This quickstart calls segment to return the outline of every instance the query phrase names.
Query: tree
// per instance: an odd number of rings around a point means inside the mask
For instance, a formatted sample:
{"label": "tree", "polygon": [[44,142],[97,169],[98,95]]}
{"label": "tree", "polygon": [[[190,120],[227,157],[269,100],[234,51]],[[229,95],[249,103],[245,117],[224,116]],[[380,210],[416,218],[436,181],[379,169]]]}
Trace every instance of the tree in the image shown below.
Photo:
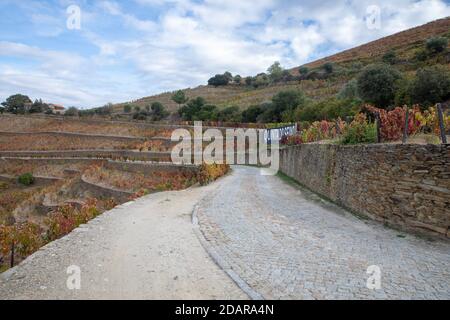
{"label": "tree", "polygon": [[173,94],[171,98],[172,100],[173,101],[179,105],[184,104],[188,101],[188,98],[186,96],[184,91],[180,90],[179,90]]}
{"label": "tree", "polygon": [[263,113],[263,109],[258,105],[253,105],[255,106],[251,106],[247,109],[242,112],[242,122],[247,123],[256,123],[258,119],[259,116]]}
{"label": "tree", "polygon": [[135,113],[136,112],[140,112],[141,109],[139,105],[138,107],[137,104],[134,108]]}
{"label": "tree", "polygon": [[32,103],[32,102],[28,96],[20,94],[16,94],[9,97],[2,104],[5,108],[5,112],[9,112],[14,114],[23,113],[25,112],[25,104]]}
{"label": "tree", "polygon": [[229,72],[227,70],[224,74],[225,77],[227,78],[229,82],[233,81],[233,75]]}
{"label": "tree", "polygon": [[300,75],[305,75],[309,72],[309,68],[305,66],[303,66],[299,68],[299,71]]}
{"label": "tree", "polygon": [[358,93],[358,84],[356,79],[352,79],[341,89],[337,96],[340,99],[357,99],[359,98]]}
{"label": "tree", "polygon": [[215,118],[219,121],[230,122],[241,122],[242,117],[238,106],[231,106],[217,112],[217,117]]}
{"label": "tree", "polygon": [[143,111],[143,112],[138,111],[133,114],[133,119],[136,120],[146,120],[147,118],[147,112]]}
{"label": "tree", "polygon": [[155,121],[159,121],[163,119],[169,115],[169,114],[165,109],[163,105],[159,102],[155,102],[151,104],[152,116],[152,120]]}
{"label": "tree", "polygon": [[112,103],[109,103],[101,107],[94,110],[95,113],[101,115],[108,115],[112,114],[114,110],[113,105]]}
{"label": "tree", "polygon": [[448,45],[448,39],[444,37],[435,37],[427,40],[426,45],[427,50],[431,53],[433,54],[438,53],[445,51]]}
{"label": "tree", "polygon": [[334,64],[330,62],[328,62],[323,65],[323,68],[327,74],[329,74],[333,73],[334,69]]}
{"label": "tree", "polygon": [[150,112],[151,108],[151,106],[149,105],[145,105],[145,110],[148,112]]}
{"label": "tree", "polygon": [[181,117],[185,120],[189,121],[196,120],[196,115],[200,112],[202,108],[206,103],[205,99],[201,97],[197,97],[197,98],[190,100],[186,105],[179,109],[179,113]]}
{"label": "tree", "polygon": [[255,88],[261,87],[269,85],[269,77],[264,73],[260,73],[253,79],[252,84]]}
{"label": "tree", "polygon": [[66,112],[63,114],[66,116],[78,116],[79,112],[79,110],[75,107],[71,107],[69,108],[68,108]]}
{"label": "tree", "polygon": [[399,81],[402,77],[398,71],[390,66],[385,64],[373,64],[366,67],[362,72],[357,79],[358,92],[361,98],[366,102],[374,104],[378,107],[385,108],[391,105],[394,101]]}
{"label": "tree", "polygon": [[303,92],[298,90],[287,90],[277,93],[272,99],[272,103],[266,107],[264,113],[263,117],[264,121],[269,122],[274,122],[289,121],[293,118],[294,110],[298,107],[302,107],[306,104],[307,100]]}
{"label": "tree", "polygon": [[276,82],[280,81],[283,76],[283,72],[284,70],[281,65],[280,62],[276,61],[267,69],[269,76],[272,82]]}
{"label": "tree", "polygon": [[132,110],[132,108],[130,104],[126,104],[125,106],[124,104],[123,111],[126,113],[130,113]]}
{"label": "tree", "polygon": [[0,107],[0,114],[3,114],[5,110],[5,108],[4,107]]}
{"label": "tree", "polygon": [[214,86],[216,87],[220,86],[224,86],[228,84],[230,80],[229,79],[227,76],[218,74],[208,80],[208,85]]}
{"label": "tree", "polygon": [[383,55],[382,60],[384,63],[388,64],[393,65],[397,63],[397,57],[395,51],[391,50],[389,51]]}
{"label": "tree", "polygon": [[240,75],[236,75],[233,80],[236,84],[241,84],[242,80],[242,77]]}
{"label": "tree", "polygon": [[34,103],[32,105],[29,110],[29,113],[41,113],[48,109],[48,105],[44,103],[43,103],[41,99],[37,100],[37,98]]}
{"label": "tree", "polygon": [[426,67],[418,70],[415,78],[412,82],[410,92],[411,98],[413,103],[421,104],[423,108],[437,103],[443,102],[450,98],[450,72],[446,67],[439,65],[429,67]]}

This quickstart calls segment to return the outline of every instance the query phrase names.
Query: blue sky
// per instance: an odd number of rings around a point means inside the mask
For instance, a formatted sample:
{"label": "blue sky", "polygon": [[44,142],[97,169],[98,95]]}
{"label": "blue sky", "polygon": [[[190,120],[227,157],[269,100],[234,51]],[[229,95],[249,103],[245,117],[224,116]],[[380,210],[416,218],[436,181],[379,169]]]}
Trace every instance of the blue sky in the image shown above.
{"label": "blue sky", "polygon": [[[0,0],[0,101],[12,94],[21,93],[50,102],[83,108],[103,105],[108,102],[122,102],[167,91],[205,84],[210,76],[227,71],[245,76],[264,72],[273,61],[280,61],[284,67],[292,67],[440,18],[450,16],[450,2],[442,0],[371,0],[347,1],[229,0],[130,0],[126,1],[108,0]],[[80,29],[67,29],[67,7],[77,5],[81,11]],[[367,25],[371,4],[380,8],[380,28],[374,28]]]}

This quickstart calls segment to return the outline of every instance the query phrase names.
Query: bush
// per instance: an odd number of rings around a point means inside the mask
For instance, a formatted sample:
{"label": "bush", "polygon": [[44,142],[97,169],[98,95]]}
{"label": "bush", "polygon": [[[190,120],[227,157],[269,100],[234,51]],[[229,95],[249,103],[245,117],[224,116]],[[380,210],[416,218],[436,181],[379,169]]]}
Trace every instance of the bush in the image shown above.
{"label": "bush", "polygon": [[424,108],[433,104],[443,102],[450,98],[450,72],[445,66],[435,65],[437,66],[426,67],[418,70],[409,90],[412,102],[416,104],[420,104]]}
{"label": "bush", "polygon": [[307,121],[309,122],[325,120],[331,120],[339,118],[343,118],[344,119],[349,116],[354,116],[359,110],[361,103],[358,99],[341,99],[331,98],[315,103],[307,104],[305,107],[299,108],[295,111],[295,121]]}
{"label": "bush", "polygon": [[163,105],[159,102],[155,102],[151,104],[152,116],[152,120],[155,121],[159,121],[167,117],[169,114],[165,109]]}
{"label": "bush", "polygon": [[277,82],[281,80],[283,76],[283,72],[284,70],[280,63],[280,62],[277,61],[269,67],[267,71],[268,71],[269,77],[270,78],[272,82]]}
{"label": "bush", "polygon": [[377,142],[377,136],[376,125],[368,122],[364,114],[360,114],[356,116],[354,121],[345,129],[343,134],[340,140],[340,143],[345,145],[350,144],[375,143]]}
{"label": "bush", "polygon": [[327,74],[329,74],[333,73],[334,69],[334,64],[330,62],[328,62],[323,65],[323,68]]}
{"label": "bush", "polygon": [[176,103],[180,105],[185,103],[189,100],[188,99],[186,96],[184,91],[180,90],[177,91],[177,92],[172,95],[171,99]]}
{"label": "bush", "polygon": [[269,78],[266,73],[261,73],[256,76],[256,77],[252,79],[252,84],[254,88],[263,87],[269,85],[270,81],[269,82]]}
{"label": "bush", "polygon": [[123,107],[123,111],[126,113],[130,113],[132,109],[131,105],[127,104]]}
{"label": "bush", "polygon": [[262,107],[258,105],[253,105],[255,106],[251,106],[247,109],[242,112],[242,121],[245,123],[256,123],[258,119],[258,118],[263,112],[263,111]]}
{"label": "bush", "polygon": [[213,121],[236,122],[242,122],[242,116],[238,107],[234,106],[227,107],[221,110],[220,110],[214,105],[206,104],[206,100],[201,97],[198,97],[194,99],[189,101],[186,105],[179,109],[179,113],[183,120],[190,121]]}
{"label": "bush", "polygon": [[402,77],[400,73],[389,65],[383,64],[373,64],[368,66],[367,66],[359,76],[357,80],[358,93],[364,101],[374,104],[379,107],[385,108],[393,104],[399,81]]}
{"label": "bush", "polygon": [[212,182],[220,177],[224,175],[228,172],[230,168],[229,165],[223,164],[204,164],[200,166],[200,169],[197,178],[198,180],[201,185],[206,185]]}
{"label": "bush", "polygon": [[270,111],[272,114],[272,118],[270,122],[274,122],[291,121],[293,117],[294,110],[298,107],[303,107],[307,104],[307,99],[303,92],[299,90],[285,90],[280,92],[273,96],[272,101],[272,110]]}
{"label": "bush", "polygon": [[78,109],[74,107],[70,107],[64,114],[66,116],[78,116],[79,112],[79,110]]}
{"label": "bush", "polygon": [[359,98],[358,91],[358,83],[356,79],[353,79],[347,83],[340,91],[337,96],[340,99],[357,99]]}
{"label": "bush", "polygon": [[34,179],[35,180],[32,174],[30,173],[25,173],[18,177],[18,182],[23,185],[28,186],[34,183]]}
{"label": "bush", "polygon": [[397,63],[397,57],[395,52],[391,50],[392,51],[390,51],[383,55],[382,60],[384,63],[388,64],[393,65]]}
{"label": "bush", "polygon": [[217,87],[220,86],[225,86],[229,83],[230,79],[226,75],[222,75],[218,74],[208,80],[208,85]]}
{"label": "bush", "polygon": [[147,117],[148,115],[146,111],[141,111],[143,112],[135,112],[133,115],[133,119],[136,120],[147,120]]}
{"label": "bush", "polygon": [[241,122],[242,118],[242,116],[240,112],[239,107],[235,106],[231,106],[217,112],[217,116],[215,118],[217,119],[212,119],[210,120],[215,120],[227,122]]}
{"label": "bush", "polygon": [[299,71],[300,75],[306,75],[309,71],[308,67],[303,66],[299,68]]}
{"label": "bush", "polygon": [[435,37],[427,40],[426,45],[427,50],[431,53],[433,54],[442,52],[446,50],[448,43],[448,39],[444,37]]}

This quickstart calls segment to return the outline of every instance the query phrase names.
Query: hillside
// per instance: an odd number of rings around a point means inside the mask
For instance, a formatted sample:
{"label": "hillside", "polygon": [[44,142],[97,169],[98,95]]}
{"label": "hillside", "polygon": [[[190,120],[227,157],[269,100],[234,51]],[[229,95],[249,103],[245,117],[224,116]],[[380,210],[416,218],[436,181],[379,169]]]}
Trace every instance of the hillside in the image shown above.
{"label": "hillside", "polygon": [[[292,75],[298,78],[293,81],[287,81],[257,88],[243,84],[230,84],[226,86],[216,87],[203,85],[198,87],[183,90],[188,98],[203,97],[209,103],[221,107],[236,105],[241,109],[270,100],[273,95],[283,90],[290,89],[302,89],[308,97],[314,100],[321,100],[336,95],[345,84],[362,70],[366,65],[377,62],[381,62],[383,55],[390,51],[394,51],[399,60],[395,67],[404,73],[413,72],[426,65],[438,63],[448,65],[450,61],[449,53],[434,60],[425,62],[421,61],[416,61],[415,57],[424,45],[426,40],[432,37],[441,36],[450,38],[450,17],[443,19],[434,21],[427,24],[398,33],[334,55],[304,65],[313,71],[320,70],[325,63],[330,62],[335,65],[335,71],[330,77],[315,79],[298,79],[300,66],[289,70]],[[171,112],[178,110],[179,106],[171,100],[172,92],[167,92],[158,95],[142,98],[128,103],[142,108],[154,102],[160,102]],[[126,102],[114,106],[115,112],[121,113]]]}

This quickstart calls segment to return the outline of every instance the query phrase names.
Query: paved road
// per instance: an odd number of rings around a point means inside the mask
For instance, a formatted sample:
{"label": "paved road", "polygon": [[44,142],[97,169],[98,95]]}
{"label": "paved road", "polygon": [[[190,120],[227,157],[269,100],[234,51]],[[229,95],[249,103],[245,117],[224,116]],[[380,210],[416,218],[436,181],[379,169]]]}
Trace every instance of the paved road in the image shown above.
{"label": "paved road", "polygon": [[[197,233],[192,223],[192,213],[194,206],[204,195],[219,186],[214,184],[203,188],[192,188],[184,191],[159,193],[142,198],[128,205],[122,205],[109,212],[102,215],[63,238],[51,243],[27,259],[22,264],[0,276],[0,299],[247,299],[248,297],[210,258],[199,241]],[[67,268],[72,265],[80,266],[81,273],[81,290],[69,290],[66,284],[68,277]]]}
{"label": "paved road", "polygon": [[[233,174],[221,180],[217,189],[206,196],[198,206],[196,213],[202,232],[221,266],[251,288],[250,295],[270,299],[369,299],[376,298],[415,299],[450,299],[450,243],[437,241],[431,242],[385,228],[379,224],[360,219],[324,201],[310,193],[284,182],[278,177],[260,176],[258,168],[236,167]],[[381,290],[369,290],[366,285],[368,277],[367,268],[376,264],[381,270]]]}
{"label": "paved road", "polygon": [[[151,195],[140,199],[132,204],[120,206],[94,220],[67,236],[50,244],[10,271],[0,275],[0,299],[94,299],[244,299],[248,298],[301,299],[450,298],[450,244],[438,241],[430,242],[410,236],[398,237],[399,233],[367,220],[361,220],[305,191],[286,183],[278,177],[261,176],[258,169],[249,167],[235,167],[233,173],[206,187]],[[371,265],[378,265],[381,269],[381,290],[368,290],[366,268]],[[68,290],[66,268],[74,264],[81,268],[81,290]],[[191,215],[192,211],[199,228],[192,224]]]}

